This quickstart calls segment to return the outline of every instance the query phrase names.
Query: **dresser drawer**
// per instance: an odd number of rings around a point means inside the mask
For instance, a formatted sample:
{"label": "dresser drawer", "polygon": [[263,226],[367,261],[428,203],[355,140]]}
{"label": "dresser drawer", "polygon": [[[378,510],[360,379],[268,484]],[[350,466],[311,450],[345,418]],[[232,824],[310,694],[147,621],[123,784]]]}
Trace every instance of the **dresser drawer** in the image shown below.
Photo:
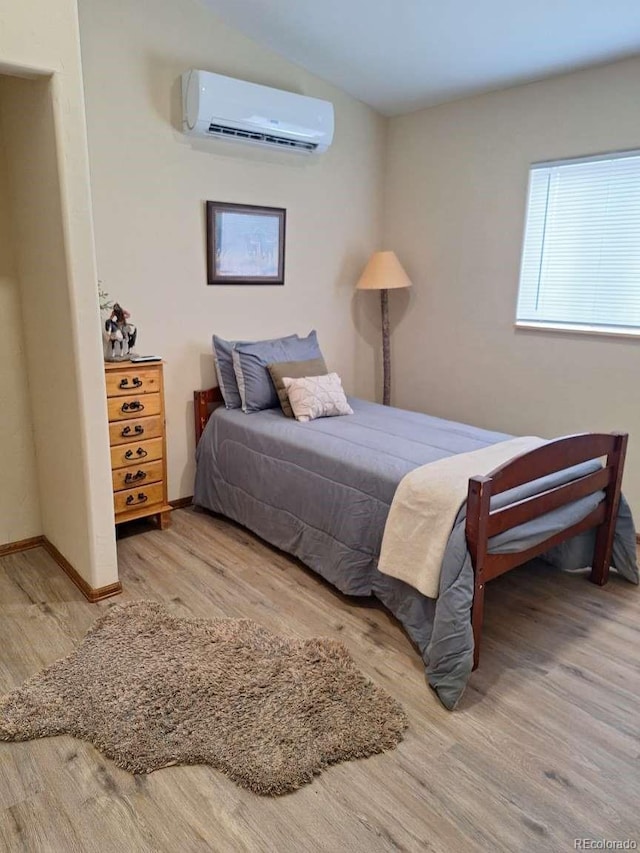
{"label": "dresser drawer", "polygon": [[147,486],[142,485],[135,488],[114,492],[114,506],[116,517],[121,513],[136,509],[151,507],[154,505],[163,503],[163,483],[158,483]]}
{"label": "dresser drawer", "polygon": [[107,397],[122,396],[134,394],[160,393],[161,386],[160,379],[161,375],[158,369],[145,367],[138,369],[131,368],[121,372],[117,371],[106,375]]}
{"label": "dresser drawer", "polygon": [[153,394],[115,397],[107,399],[109,422],[121,420],[137,419],[141,416],[157,415],[161,413],[161,396],[158,392]]}
{"label": "dresser drawer", "polygon": [[114,491],[119,491],[163,481],[164,477],[164,464],[162,460],[158,460],[150,463],[129,466],[124,468],[120,468],[113,471],[112,475]]}
{"label": "dresser drawer", "polygon": [[133,466],[142,462],[146,463],[163,458],[163,442],[162,438],[158,438],[147,441],[135,442],[121,445],[111,448],[111,463],[112,469],[121,468],[127,466]]}
{"label": "dresser drawer", "polygon": [[111,446],[127,443],[133,440],[145,440],[162,436],[163,432],[163,417],[159,415],[120,422],[117,421],[109,424],[110,442]]}

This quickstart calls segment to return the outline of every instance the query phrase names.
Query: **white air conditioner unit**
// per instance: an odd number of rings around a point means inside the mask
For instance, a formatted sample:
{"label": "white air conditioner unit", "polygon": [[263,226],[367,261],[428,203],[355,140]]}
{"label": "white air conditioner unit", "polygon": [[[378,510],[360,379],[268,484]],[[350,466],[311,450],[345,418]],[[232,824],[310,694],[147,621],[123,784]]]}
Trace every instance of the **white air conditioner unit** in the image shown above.
{"label": "white air conditioner unit", "polygon": [[334,129],[333,105],[329,102],[280,90],[201,70],[191,70],[182,75],[183,112],[183,131],[188,134],[240,141],[287,150],[311,153],[326,151],[332,142]]}

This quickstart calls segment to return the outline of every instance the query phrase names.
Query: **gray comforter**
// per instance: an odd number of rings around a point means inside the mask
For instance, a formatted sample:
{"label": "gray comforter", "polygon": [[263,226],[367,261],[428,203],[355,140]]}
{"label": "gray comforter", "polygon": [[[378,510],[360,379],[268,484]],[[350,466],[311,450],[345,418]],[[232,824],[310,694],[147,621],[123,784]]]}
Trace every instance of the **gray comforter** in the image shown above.
{"label": "gray comforter", "polygon": [[[473,570],[465,541],[465,507],[460,511],[449,540],[442,567],[439,598],[431,600],[403,582],[381,574],[376,566],[386,519],[397,485],[405,474],[416,467],[458,453],[471,451],[510,438],[503,434],[351,398],[354,415],[302,423],[284,417],[278,408],[247,415],[238,410],[215,410],[198,445],[194,503],[235,520],[274,545],[299,558],[345,594],[363,596],[375,595],[401,622],[423,657],[429,682],[447,709],[456,706],[471,672],[473,652],[470,612],[473,593]],[[499,536],[490,542],[491,551],[522,550],[587,515],[601,497],[592,496]],[[638,584],[634,528],[628,504],[622,499],[614,545],[613,564],[628,581]],[[561,568],[572,569],[590,565],[594,534],[590,531],[546,553],[546,559]],[[501,503],[543,489],[546,484],[561,482],[595,467],[596,462],[558,474],[499,497]]]}

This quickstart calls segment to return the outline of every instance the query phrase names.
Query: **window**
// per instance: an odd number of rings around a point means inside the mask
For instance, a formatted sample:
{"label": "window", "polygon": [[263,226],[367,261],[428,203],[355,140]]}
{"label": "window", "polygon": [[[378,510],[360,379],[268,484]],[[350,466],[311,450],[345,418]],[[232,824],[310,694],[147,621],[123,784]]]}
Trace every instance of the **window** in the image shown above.
{"label": "window", "polygon": [[555,328],[582,331],[640,335],[640,151],[548,163],[534,164],[531,168],[517,310],[516,325],[532,328]]}

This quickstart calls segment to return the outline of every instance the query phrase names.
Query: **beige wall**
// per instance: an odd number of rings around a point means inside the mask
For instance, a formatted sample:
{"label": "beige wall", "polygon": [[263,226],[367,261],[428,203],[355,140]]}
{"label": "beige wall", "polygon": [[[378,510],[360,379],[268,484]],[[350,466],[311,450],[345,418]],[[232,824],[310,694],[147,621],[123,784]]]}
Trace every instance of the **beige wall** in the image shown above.
{"label": "beige wall", "polygon": [[[354,299],[354,284],[370,252],[379,247],[385,121],[370,109],[220,24],[210,12],[192,0],[156,0],[151,16],[148,5],[129,0],[80,0],[80,21],[99,276],[106,290],[130,311],[139,328],[139,352],[161,354],[167,360],[166,381],[170,499],[193,494],[193,443],[192,390],[215,384],[210,342],[213,331],[227,338],[263,338],[316,328],[329,365],[341,373],[347,389],[369,397],[373,391],[375,323],[366,305]],[[327,154],[311,158],[207,140],[193,141],[180,133],[179,76],[193,66],[331,100],[336,108],[336,141]],[[287,208],[286,283],[284,287],[211,287],[206,285],[204,203],[207,199]]]}
{"label": "beige wall", "polygon": [[631,434],[624,490],[640,518],[640,407],[637,390],[640,373],[640,341],[542,332],[515,331],[514,322],[529,163],[535,161],[640,147],[640,58],[420,111],[390,120],[385,232],[387,247],[395,249],[416,284],[409,297],[392,301],[394,312],[393,357],[397,405],[509,432],[550,436],[586,430],[626,430]]}
{"label": "beige wall", "polygon": [[[21,286],[43,532],[93,588],[107,585],[117,580],[117,571],[99,322],[77,16],[76,0],[23,0],[0,9],[0,71],[11,75],[31,71],[52,73],[50,80],[4,79],[2,87],[2,108],[16,236],[15,253]],[[3,478],[0,490],[3,494],[7,484]]]}
{"label": "beige wall", "polygon": [[4,139],[0,128],[0,315],[2,319],[0,338],[0,472],[0,545],[40,535],[42,531],[32,423],[29,400],[28,385],[19,283],[11,227],[11,216]]}

